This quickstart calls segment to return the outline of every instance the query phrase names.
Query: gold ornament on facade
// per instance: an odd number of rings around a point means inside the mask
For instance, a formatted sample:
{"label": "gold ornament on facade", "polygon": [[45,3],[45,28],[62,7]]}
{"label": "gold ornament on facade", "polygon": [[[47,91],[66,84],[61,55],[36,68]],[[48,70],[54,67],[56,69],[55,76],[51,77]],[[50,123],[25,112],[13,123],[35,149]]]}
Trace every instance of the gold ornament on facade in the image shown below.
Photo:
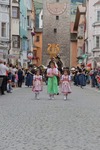
{"label": "gold ornament on facade", "polygon": [[56,57],[58,54],[60,50],[59,44],[48,44],[48,46],[47,51],[50,56],[50,58]]}

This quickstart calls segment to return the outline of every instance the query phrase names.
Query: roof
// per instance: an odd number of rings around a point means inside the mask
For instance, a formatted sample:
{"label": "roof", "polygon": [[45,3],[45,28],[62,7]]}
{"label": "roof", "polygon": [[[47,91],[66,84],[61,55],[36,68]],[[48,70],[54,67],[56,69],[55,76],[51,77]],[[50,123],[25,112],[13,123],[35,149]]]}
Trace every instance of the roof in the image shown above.
{"label": "roof", "polygon": [[36,28],[35,31],[35,33],[39,33],[43,32],[43,29],[41,28]]}
{"label": "roof", "polygon": [[99,5],[100,5],[100,0],[94,4],[94,6]]}
{"label": "roof", "polygon": [[80,4],[77,8],[76,16],[75,20],[74,29],[76,32],[79,24],[80,17],[81,15],[85,15],[86,11],[86,7],[85,7],[81,5]]}
{"label": "roof", "polygon": [[43,4],[42,0],[34,0],[35,9],[42,9],[43,8]]}

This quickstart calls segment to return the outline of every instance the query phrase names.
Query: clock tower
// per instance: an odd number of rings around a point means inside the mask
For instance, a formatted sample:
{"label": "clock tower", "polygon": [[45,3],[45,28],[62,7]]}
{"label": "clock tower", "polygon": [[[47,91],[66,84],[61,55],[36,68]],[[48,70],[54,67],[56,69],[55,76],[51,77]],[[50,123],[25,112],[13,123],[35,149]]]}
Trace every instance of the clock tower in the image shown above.
{"label": "clock tower", "polygon": [[42,56],[43,56],[42,60],[44,65],[48,65],[47,64],[49,57],[48,53],[47,52],[48,44],[59,44],[60,48],[60,52],[59,53],[62,61],[64,65],[65,66],[70,66],[70,1],[72,0],[43,0],[43,33],[43,52]]}

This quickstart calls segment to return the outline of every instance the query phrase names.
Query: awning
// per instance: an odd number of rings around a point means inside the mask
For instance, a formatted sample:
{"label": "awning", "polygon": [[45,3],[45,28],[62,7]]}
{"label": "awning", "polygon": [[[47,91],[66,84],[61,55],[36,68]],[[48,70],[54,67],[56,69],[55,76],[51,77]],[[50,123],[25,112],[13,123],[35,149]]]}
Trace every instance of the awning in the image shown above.
{"label": "awning", "polygon": [[83,59],[86,59],[87,57],[86,53],[85,55],[84,53],[82,56]]}
{"label": "awning", "polygon": [[87,58],[87,55],[85,54],[82,55],[77,57],[78,60],[83,60]]}
{"label": "awning", "polygon": [[7,57],[10,59],[18,59],[20,57],[17,55],[9,54]]}
{"label": "awning", "polygon": [[92,65],[93,64],[89,63],[85,66],[90,67],[92,67]]}
{"label": "awning", "polygon": [[78,62],[79,64],[83,63],[83,60],[81,58]]}

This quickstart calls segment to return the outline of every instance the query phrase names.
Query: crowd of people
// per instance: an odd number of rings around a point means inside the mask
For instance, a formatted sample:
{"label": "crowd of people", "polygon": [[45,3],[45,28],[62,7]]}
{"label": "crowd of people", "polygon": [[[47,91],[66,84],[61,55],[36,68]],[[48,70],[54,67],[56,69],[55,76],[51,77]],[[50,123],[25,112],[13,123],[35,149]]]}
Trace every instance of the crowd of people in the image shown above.
{"label": "crowd of people", "polygon": [[[100,68],[96,69],[90,69],[92,68],[87,69],[84,64],[81,64],[80,67],[77,67],[73,69],[71,69],[67,67],[63,67],[61,63],[60,66],[58,62],[58,65],[56,61],[53,57],[53,59],[51,59],[48,65],[45,69],[40,67],[29,66],[28,69],[24,69],[21,67],[20,66],[18,67],[11,64],[8,64],[0,60],[0,89],[1,95],[5,95],[5,91],[7,91],[7,93],[12,93],[13,89],[14,88],[18,87],[21,88],[23,83],[28,87],[32,88],[32,90],[35,94],[35,99],[39,99],[39,93],[43,91],[43,82],[45,82],[47,86],[47,90],[49,97],[49,99],[54,99],[56,94],[58,96],[60,91],[63,95],[65,101],[66,100],[69,93],[70,94],[72,92],[71,85],[72,81],[75,86],[78,86],[82,88],[88,84],[92,85],[91,86],[91,87],[95,87],[99,89],[100,91]],[[59,91],[58,89],[62,89]]]}
{"label": "crowd of people", "polygon": [[11,64],[8,64],[0,60],[0,78],[2,81],[1,86],[0,84],[0,89],[1,95],[5,95],[5,92],[10,93],[12,93],[13,89],[13,88],[20,87],[18,88],[22,87],[23,82],[27,87],[31,87],[33,92],[35,92],[35,99],[39,99],[39,94],[43,89],[43,83],[44,81],[47,85],[47,90],[49,95],[49,99],[54,99],[54,96],[59,94],[58,87],[58,85],[62,84],[62,92],[64,95],[64,99],[66,99],[68,94],[71,93],[70,81],[71,79],[69,74],[68,69],[63,69],[64,73],[62,76],[62,72],[59,68],[54,60],[51,60],[49,64],[46,69],[40,68],[42,67],[35,68],[31,66],[28,67],[28,69],[24,69],[20,67],[17,67]]}
{"label": "crowd of people", "polygon": [[95,68],[91,69],[93,68],[87,68],[83,63],[80,67],[76,67],[72,72],[72,79],[74,83],[74,85],[79,86],[82,88],[88,84],[93,88],[98,88],[96,89],[100,90],[100,68],[98,67],[99,68]]}
{"label": "crowd of people", "polygon": [[1,80],[0,85],[0,89],[1,95],[5,95],[5,91],[8,93],[12,93],[13,89],[14,88],[18,87],[22,87],[22,84],[24,80],[24,71],[21,67],[17,67],[11,64],[8,64],[2,60],[0,60],[0,82]]}

